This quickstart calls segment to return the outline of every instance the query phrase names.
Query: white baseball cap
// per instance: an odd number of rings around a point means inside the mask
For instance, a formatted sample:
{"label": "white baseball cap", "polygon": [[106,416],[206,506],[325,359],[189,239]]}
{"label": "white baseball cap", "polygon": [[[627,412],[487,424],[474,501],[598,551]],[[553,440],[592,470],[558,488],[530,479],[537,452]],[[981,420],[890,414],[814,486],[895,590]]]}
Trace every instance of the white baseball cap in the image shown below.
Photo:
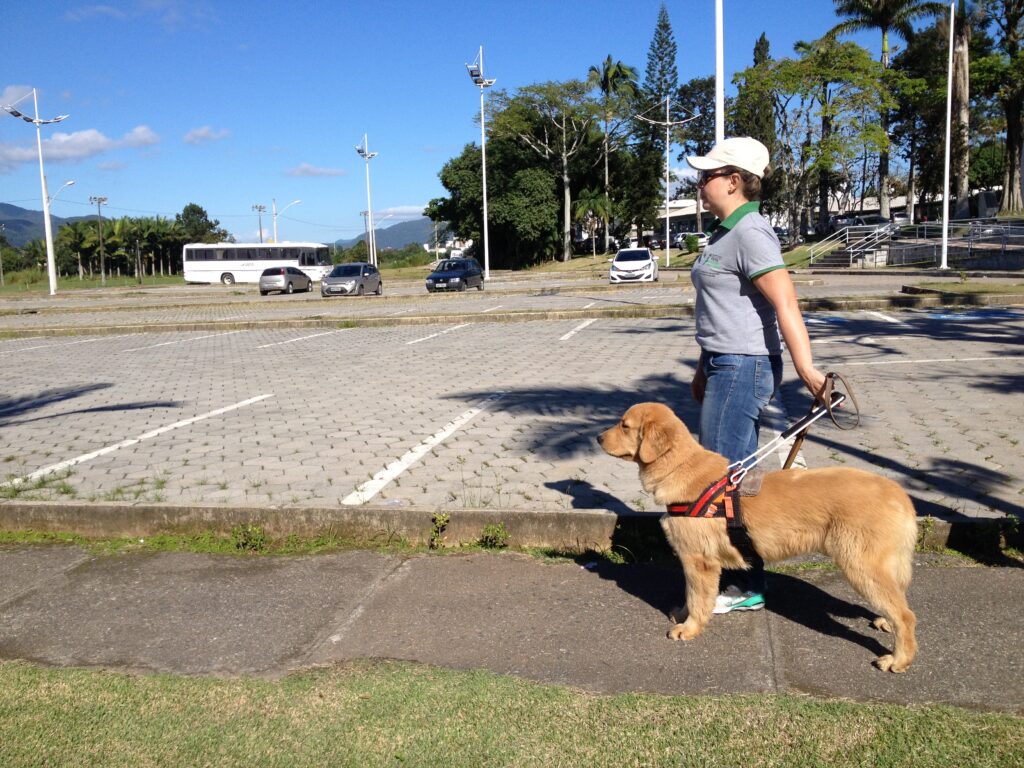
{"label": "white baseball cap", "polygon": [[770,160],[769,152],[762,143],[752,137],[733,137],[719,142],[704,156],[688,156],[687,161],[690,166],[700,171],[713,170],[725,167],[735,167],[749,172],[760,178],[764,175]]}

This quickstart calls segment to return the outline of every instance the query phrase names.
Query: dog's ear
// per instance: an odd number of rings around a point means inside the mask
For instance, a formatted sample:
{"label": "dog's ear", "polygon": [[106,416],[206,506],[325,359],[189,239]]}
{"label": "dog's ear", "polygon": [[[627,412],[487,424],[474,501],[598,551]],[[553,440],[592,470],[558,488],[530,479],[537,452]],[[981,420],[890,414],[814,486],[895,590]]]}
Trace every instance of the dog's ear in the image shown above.
{"label": "dog's ear", "polygon": [[643,422],[639,445],[638,456],[643,463],[648,464],[656,460],[669,450],[671,444],[668,433],[663,426],[657,420],[649,418]]}

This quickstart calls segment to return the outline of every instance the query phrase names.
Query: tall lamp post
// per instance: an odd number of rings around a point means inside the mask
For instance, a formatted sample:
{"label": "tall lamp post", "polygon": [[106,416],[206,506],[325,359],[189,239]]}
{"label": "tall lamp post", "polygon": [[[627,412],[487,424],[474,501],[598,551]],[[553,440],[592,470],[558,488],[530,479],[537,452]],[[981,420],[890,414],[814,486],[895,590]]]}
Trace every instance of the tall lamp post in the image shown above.
{"label": "tall lamp post", "polygon": [[105,259],[103,236],[102,205],[107,203],[108,198],[104,196],[91,196],[88,202],[97,204],[98,214],[98,227],[100,254],[101,285],[106,286]]}
{"label": "tall lamp post", "polygon": [[[4,109],[10,114],[36,126],[37,134],[37,146],[40,172],[47,256],[47,263],[49,287],[49,295],[55,295],[57,282],[52,230],[49,207],[49,201],[44,170],[41,137],[41,126],[61,122],[69,115],[61,115],[49,120],[43,120],[39,118],[37,91],[33,88],[32,92],[34,107],[34,117],[30,117],[14,109],[14,105],[5,105]],[[26,98],[28,94],[21,98]]]}
{"label": "tall lamp post", "polygon": [[368,234],[367,249],[368,247],[368,260],[370,264],[377,265],[376,245],[374,225],[372,209],[370,175],[369,164],[370,160],[377,156],[378,152],[370,152],[368,148],[368,136],[364,132],[364,140],[362,145],[356,145],[355,149],[360,156],[364,158],[366,170],[367,204],[367,219],[366,223]]}
{"label": "tall lamp post", "polygon": [[262,217],[262,213],[266,212],[266,206],[262,204],[255,204],[250,207],[255,212],[257,212],[258,216],[259,233],[260,243],[263,243]]}
{"label": "tall lamp post", "polygon": [[493,85],[497,81],[493,79],[485,79],[484,74],[484,63],[483,46],[480,46],[477,59],[473,64],[467,64],[466,68],[471,79],[480,89],[481,131],[482,175],[483,213],[484,269],[484,281],[489,280],[489,250],[487,196],[486,151],[486,144],[484,94],[485,89]]}
{"label": "tall lamp post", "polygon": [[951,0],[949,22],[949,37],[947,79],[946,134],[944,161],[943,223],[942,232],[941,258],[939,268],[943,270],[948,269],[949,200],[950,196],[950,177],[952,101],[955,19],[955,0]]}
{"label": "tall lamp post", "polygon": [[301,200],[295,200],[287,205],[279,212],[276,208],[276,199],[272,199],[273,231],[273,239],[276,244],[278,240],[277,217],[290,207],[301,202]]}

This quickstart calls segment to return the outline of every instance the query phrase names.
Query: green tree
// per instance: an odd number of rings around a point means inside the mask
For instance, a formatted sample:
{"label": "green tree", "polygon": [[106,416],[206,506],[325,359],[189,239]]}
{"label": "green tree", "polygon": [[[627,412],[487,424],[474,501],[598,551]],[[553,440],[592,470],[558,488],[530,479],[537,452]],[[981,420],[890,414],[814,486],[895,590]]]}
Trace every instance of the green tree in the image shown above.
{"label": "green tree", "polygon": [[[733,81],[737,86],[737,95],[728,111],[730,115],[732,126],[730,134],[737,136],[749,136],[758,140],[767,147],[773,160],[771,172],[762,180],[762,210],[768,213],[772,213],[783,210],[784,204],[782,199],[783,185],[781,178],[781,172],[774,169],[774,158],[778,155],[776,124],[771,93],[749,93],[742,79],[738,77]],[[753,55],[753,68],[766,67],[772,63],[769,41],[763,32],[755,44]]]}
{"label": "green tree", "polygon": [[982,0],[982,9],[991,20],[995,34],[996,51],[976,62],[977,82],[984,92],[996,99],[1001,106],[1005,120],[1005,158],[1001,212],[1008,213],[1024,210],[1021,186],[1021,160],[1024,147],[1024,54],[1021,43],[1024,32],[1024,0]]}
{"label": "green tree", "polygon": [[612,135],[618,136],[618,129],[627,124],[626,120],[621,120],[613,127],[613,119],[617,116],[622,117],[631,113],[633,100],[637,93],[637,73],[635,69],[612,59],[610,53],[600,68],[591,65],[589,72],[588,82],[600,90],[602,105],[603,129],[604,191],[605,203],[602,207],[604,214],[604,247],[606,252],[609,248],[609,218],[612,213],[609,168],[609,156],[612,149]]}
{"label": "green tree", "polygon": [[205,243],[222,242],[227,241],[229,236],[226,230],[222,229],[218,220],[210,220],[206,211],[196,203],[189,203],[183,209],[181,213],[176,215],[175,220],[181,229],[187,242]]}
{"label": "green tree", "polygon": [[[715,84],[714,77],[693,78],[680,86],[675,100],[680,110],[688,121],[676,129],[675,138],[683,147],[678,159],[682,161],[689,155],[703,155],[710,151],[715,142]],[[703,232],[702,215],[702,197],[700,188],[694,185],[696,196],[696,223],[698,232]]]}
{"label": "green tree", "polygon": [[[943,13],[946,7],[944,3],[925,0],[834,0],[837,14],[845,19],[829,31],[830,36],[868,30],[879,30],[882,36],[882,46],[881,61],[883,69],[889,69],[890,57],[889,32],[901,35],[905,41],[913,37],[913,22]],[[880,214],[885,217],[889,217],[889,157],[887,144],[882,144],[879,150],[878,179]],[[879,113],[883,134],[888,132],[889,118],[887,109]]]}
{"label": "green tree", "polygon": [[594,139],[592,128],[599,112],[598,105],[588,96],[589,86],[583,81],[571,80],[564,82],[551,82],[529,86],[519,89],[514,96],[501,91],[493,98],[499,109],[491,123],[494,134],[519,141],[555,168],[561,184],[563,197],[562,260],[569,261],[572,255],[571,203],[572,177],[571,161]]}

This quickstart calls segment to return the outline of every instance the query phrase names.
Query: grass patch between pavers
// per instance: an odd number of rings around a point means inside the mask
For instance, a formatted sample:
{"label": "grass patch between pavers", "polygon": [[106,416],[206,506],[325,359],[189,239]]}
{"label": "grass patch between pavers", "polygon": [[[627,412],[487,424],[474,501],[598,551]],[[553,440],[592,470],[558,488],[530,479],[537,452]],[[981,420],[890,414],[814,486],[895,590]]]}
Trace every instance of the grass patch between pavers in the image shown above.
{"label": "grass patch between pavers", "polygon": [[463,672],[398,662],[358,662],[272,680],[249,678],[223,679],[111,673],[76,669],[48,669],[20,662],[0,662],[0,763],[9,768],[43,765],[128,767],[165,765],[270,766],[531,766],[826,766],[969,766],[984,768],[1020,765],[1024,755],[1024,720],[1011,715],[974,712],[946,706],[906,706],[821,700],[791,694],[698,697],[633,694],[600,696],[479,671]]}
{"label": "grass patch between pavers", "polygon": [[975,281],[969,280],[965,282],[931,282],[915,283],[915,288],[941,293],[960,294],[980,294],[1019,295],[1024,294],[1024,283],[1011,283],[992,281]]}

